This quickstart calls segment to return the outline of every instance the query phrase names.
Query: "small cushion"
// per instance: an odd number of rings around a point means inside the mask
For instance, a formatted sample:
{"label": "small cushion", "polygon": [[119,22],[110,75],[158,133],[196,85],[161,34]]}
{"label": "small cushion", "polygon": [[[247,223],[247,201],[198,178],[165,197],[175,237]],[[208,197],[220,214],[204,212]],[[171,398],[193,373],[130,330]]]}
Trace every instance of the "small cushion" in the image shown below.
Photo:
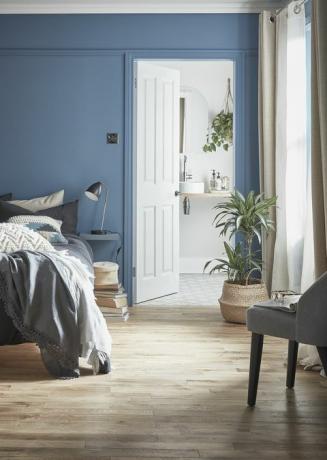
{"label": "small cushion", "polygon": [[60,191],[53,193],[49,195],[35,198],[26,200],[15,200],[9,202],[14,205],[19,206],[32,212],[36,212],[58,206],[63,204],[64,194],[64,190],[60,190]]}
{"label": "small cushion", "polygon": [[274,336],[291,340],[295,340],[296,332],[296,313],[290,309],[289,311],[280,309],[277,307],[262,305],[255,305],[249,308],[247,312],[247,327],[249,331],[257,333],[257,334]]}
{"label": "small cushion", "polygon": [[36,232],[28,229],[21,225],[9,223],[0,223],[0,252],[9,253],[14,252],[20,250],[28,250],[44,252],[49,252],[54,251],[53,246],[44,238]]}
{"label": "small cushion", "polygon": [[67,244],[68,242],[66,238],[61,234],[61,229],[62,221],[56,220],[51,218],[47,216],[25,215],[21,215],[17,216],[14,216],[9,219],[8,222],[22,225],[25,227],[37,232],[51,243],[54,244],[54,243]]}

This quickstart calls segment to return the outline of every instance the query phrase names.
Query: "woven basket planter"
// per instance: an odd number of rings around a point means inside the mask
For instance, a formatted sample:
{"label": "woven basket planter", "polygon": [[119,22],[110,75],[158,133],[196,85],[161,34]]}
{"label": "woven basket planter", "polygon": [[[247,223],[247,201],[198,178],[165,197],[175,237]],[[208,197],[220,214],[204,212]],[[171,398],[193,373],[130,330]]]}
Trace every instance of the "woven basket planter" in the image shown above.
{"label": "woven basket planter", "polygon": [[251,284],[246,286],[232,283],[225,281],[223,287],[222,295],[219,300],[221,312],[224,319],[228,322],[246,324],[246,313],[248,308],[258,302],[266,300],[269,298],[266,286],[264,283]]}

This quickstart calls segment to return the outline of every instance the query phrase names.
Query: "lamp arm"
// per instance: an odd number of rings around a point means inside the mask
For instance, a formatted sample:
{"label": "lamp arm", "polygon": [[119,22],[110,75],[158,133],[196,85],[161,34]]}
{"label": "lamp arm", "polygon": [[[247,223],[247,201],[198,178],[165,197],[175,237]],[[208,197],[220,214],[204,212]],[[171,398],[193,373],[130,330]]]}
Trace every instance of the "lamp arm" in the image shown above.
{"label": "lamp arm", "polygon": [[108,202],[109,190],[107,186],[106,189],[106,193],[104,205],[102,217],[101,224],[101,232],[103,229],[105,216]]}

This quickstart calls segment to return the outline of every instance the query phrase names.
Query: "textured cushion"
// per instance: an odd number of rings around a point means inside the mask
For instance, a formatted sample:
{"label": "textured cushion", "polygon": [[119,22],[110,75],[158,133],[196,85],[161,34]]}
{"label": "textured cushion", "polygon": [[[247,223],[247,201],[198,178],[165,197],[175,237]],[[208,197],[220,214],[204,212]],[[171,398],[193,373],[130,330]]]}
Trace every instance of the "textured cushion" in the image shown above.
{"label": "textured cushion", "polygon": [[19,206],[32,212],[36,212],[58,206],[63,204],[64,194],[64,189],[49,195],[35,198],[26,200],[15,200],[9,202],[14,205]]}
{"label": "textured cushion", "polygon": [[25,209],[18,206],[14,205],[7,201],[0,201],[0,223],[5,222],[6,222],[12,217],[18,215],[26,215],[31,214],[31,212]]}
{"label": "textured cushion", "polygon": [[295,340],[296,332],[296,312],[283,310],[270,306],[256,305],[249,308],[247,312],[247,326],[250,331],[258,334],[267,335],[293,340]]}
{"label": "textured cushion", "polygon": [[6,193],[8,194],[0,195],[0,200],[5,201],[12,200],[12,193]]}
{"label": "textured cushion", "polygon": [[62,221],[56,220],[51,218],[47,216],[25,215],[20,215],[12,217],[7,221],[10,223],[24,225],[25,227],[35,231],[48,240],[52,244],[56,243],[67,244],[68,242],[65,237],[61,233],[61,229]]}
{"label": "textured cushion", "polygon": [[78,205],[79,201],[78,200],[71,202],[53,208],[40,211],[36,214],[41,215],[45,215],[53,218],[62,221],[62,227],[61,229],[63,233],[70,234],[76,234],[77,230],[78,214]]}
{"label": "textured cushion", "polygon": [[21,225],[14,224],[8,223],[2,223],[0,226],[0,252],[11,253],[20,250],[31,250],[43,252],[50,252],[55,250],[50,243],[44,238],[36,232],[28,229]]}

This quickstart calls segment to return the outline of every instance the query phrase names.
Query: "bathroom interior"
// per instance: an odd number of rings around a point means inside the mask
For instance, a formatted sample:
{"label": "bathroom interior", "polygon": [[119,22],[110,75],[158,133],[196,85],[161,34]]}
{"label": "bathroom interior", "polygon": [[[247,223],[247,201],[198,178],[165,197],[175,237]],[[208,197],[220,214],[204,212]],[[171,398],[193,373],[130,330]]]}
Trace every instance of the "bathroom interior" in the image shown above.
{"label": "bathroom interior", "polygon": [[180,71],[180,126],[179,147],[180,167],[179,202],[180,256],[179,260],[180,274],[179,292],[174,294],[149,301],[148,304],[169,305],[208,305],[217,304],[217,296],[224,279],[222,274],[210,275],[204,272],[204,265],[210,259],[224,256],[223,238],[218,238],[218,233],[213,224],[215,213],[214,206],[227,198],[234,187],[234,159],[233,138],[228,145],[212,146],[212,123],[220,111],[233,113],[234,89],[234,62],[227,60],[203,60],[199,61],[187,60],[151,61],[157,65]]}

